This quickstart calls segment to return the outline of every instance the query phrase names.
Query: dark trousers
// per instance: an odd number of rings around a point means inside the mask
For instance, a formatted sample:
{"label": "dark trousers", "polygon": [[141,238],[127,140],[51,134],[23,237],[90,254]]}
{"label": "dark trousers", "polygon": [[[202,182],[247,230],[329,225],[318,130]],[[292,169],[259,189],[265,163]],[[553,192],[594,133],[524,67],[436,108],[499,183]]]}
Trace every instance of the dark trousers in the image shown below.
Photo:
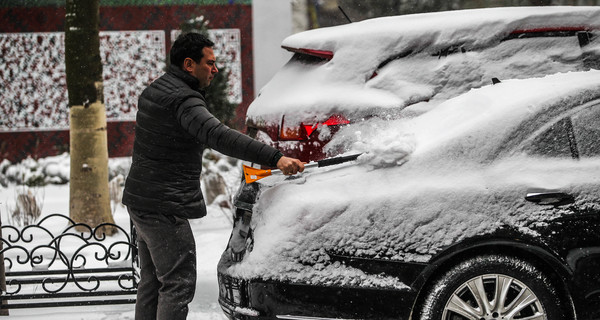
{"label": "dark trousers", "polygon": [[138,287],[135,315],[135,320],[173,320],[186,319],[188,312],[188,305],[192,300],[195,292],[196,278],[196,251],[194,238],[188,220],[165,214],[142,212],[129,208],[129,213],[138,235],[138,247],[141,272],[141,277]]}

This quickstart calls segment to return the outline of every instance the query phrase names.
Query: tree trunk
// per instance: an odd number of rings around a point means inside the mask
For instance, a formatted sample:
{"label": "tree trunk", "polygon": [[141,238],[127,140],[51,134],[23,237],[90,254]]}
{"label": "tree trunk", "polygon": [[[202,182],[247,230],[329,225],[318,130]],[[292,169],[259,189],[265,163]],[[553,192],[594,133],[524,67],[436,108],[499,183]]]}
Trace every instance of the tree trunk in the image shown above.
{"label": "tree trunk", "polygon": [[[107,222],[114,223],[110,208],[110,203],[108,181],[108,160],[105,107],[101,102],[95,102],[87,107],[83,106],[74,106],[70,108],[70,146],[71,152],[70,177],[70,215],[73,220],[79,223],[84,223],[92,227]],[[111,234],[116,230],[108,229],[104,233]]]}
{"label": "tree trunk", "polygon": [[[108,187],[108,158],[105,107],[103,103],[102,86],[102,67],[99,48],[99,32],[98,28],[99,14],[99,0],[66,0],[65,38],[65,61],[70,113],[70,150],[71,160],[70,183],[70,216],[76,223],[84,223],[94,228],[98,225],[105,222],[114,223],[110,208],[110,203]],[[109,235],[115,232],[114,228],[105,229],[104,232]]]}

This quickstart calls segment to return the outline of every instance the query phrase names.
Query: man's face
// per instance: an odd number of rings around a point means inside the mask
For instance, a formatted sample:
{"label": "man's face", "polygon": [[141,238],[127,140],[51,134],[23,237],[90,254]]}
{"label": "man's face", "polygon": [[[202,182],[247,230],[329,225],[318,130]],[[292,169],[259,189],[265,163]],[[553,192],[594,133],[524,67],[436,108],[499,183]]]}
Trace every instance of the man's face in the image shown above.
{"label": "man's face", "polygon": [[189,57],[184,60],[184,69],[188,72],[193,76],[199,80],[199,88],[204,88],[209,86],[215,75],[218,71],[216,64],[216,58],[214,54],[213,49],[209,47],[204,47],[202,51],[204,55],[198,63]]}

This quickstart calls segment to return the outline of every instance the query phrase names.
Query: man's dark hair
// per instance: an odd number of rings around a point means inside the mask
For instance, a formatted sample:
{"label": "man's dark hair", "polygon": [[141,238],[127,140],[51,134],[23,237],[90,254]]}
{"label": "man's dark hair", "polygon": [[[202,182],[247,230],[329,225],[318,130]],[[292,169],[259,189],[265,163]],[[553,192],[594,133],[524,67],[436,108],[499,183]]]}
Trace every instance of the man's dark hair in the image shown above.
{"label": "man's dark hair", "polygon": [[190,32],[190,33],[181,34],[174,43],[170,51],[170,63],[179,67],[182,67],[185,58],[190,58],[197,62],[199,62],[203,56],[202,51],[204,47],[213,47],[214,43],[205,36],[199,33]]}

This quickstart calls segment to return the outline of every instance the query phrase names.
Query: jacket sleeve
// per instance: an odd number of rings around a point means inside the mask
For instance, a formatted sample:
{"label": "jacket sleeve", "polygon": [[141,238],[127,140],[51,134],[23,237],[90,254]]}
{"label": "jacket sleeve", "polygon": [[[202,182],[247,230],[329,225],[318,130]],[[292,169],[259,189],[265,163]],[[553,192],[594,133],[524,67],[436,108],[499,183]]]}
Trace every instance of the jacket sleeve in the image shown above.
{"label": "jacket sleeve", "polygon": [[181,126],[201,143],[226,155],[266,166],[275,167],[278,161],[283,155],[280,151],[270,146],[251,138],[248,136],[228,127],[210,113],[206,107],[206,102],[197,97],[191,97],[182,102],[174,112]]}

